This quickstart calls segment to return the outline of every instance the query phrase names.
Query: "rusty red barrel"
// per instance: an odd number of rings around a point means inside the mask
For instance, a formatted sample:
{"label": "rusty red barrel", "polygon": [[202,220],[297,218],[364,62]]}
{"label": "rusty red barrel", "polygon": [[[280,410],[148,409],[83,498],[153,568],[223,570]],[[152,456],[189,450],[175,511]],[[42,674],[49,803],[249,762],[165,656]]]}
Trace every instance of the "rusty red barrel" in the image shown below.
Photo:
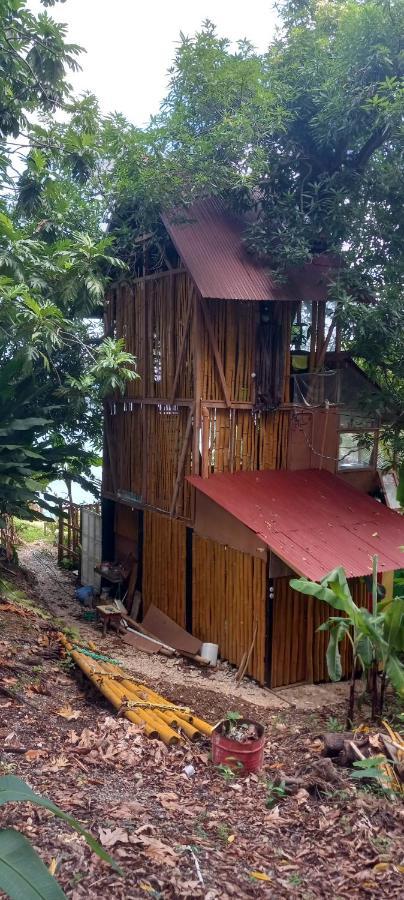
{"label": "rusty red barrel", "polygon": [[228,733],[230,729],[230,723],[226,720],[219,722],[213,731],[211,739],[213,764],[217,766],[222,765],[229,767],[236,773],[243,774],[258,773],[263,765],[265,739],[264,726],[251,720],[241,719],[237,721],[238,726],[244,725],[254,726],[257,737],[253,739],[241,742],[231,738]]}

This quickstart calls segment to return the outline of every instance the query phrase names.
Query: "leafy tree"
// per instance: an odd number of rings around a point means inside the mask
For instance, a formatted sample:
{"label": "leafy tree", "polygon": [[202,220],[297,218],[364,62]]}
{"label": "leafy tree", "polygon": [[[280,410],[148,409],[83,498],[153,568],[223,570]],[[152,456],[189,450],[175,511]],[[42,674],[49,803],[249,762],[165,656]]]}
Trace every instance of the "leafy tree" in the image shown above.
{"label": "leafy tree", "polygon": [[[48,483],[58,477],[97,490],[90,471],[101,443],[102,394],[120,387],[134,375],[135,360],[111,340],[102,343],[99,322],[109,270],[123,266],[111,253],[111,240],[103,231],[101,214],[84,214],[86,197],[79,203],[79,189],[90,172],[91,140],[82,135],[76,121],[79,115],[81,125],[88,128],[96,107],[89,101],[74,105],[65,73],[77,67],[78,46],[65,43],[65,27],[55,23],[45,12],[36,17],[27,8],[25,0],[0,0],[0,137],[2,144],[0,175],[3,180],[0,209],[0,479],[1,490],[0,515],[34,516],[39,501],[46,510],[52,509],[51,497],[45,497]],[[62,108],[69,125],[57,127],[59,140],[54,140],[52,117],[57,108]],[[94,335],[87,317],[98,317]],[[59,188],[59,160],[63,157],[63,177]],[[42,122],[29,123],[32,114]]]}
{"label": "leafy tree", "polygon": [[[166,237],[159,218],[162,207],[186,206],[201,195],[219,194],[234,211],[250,210],[245,240],[255,253],[270,256],[276,268],[310,259],[314,253],[332,251],[346,261],[345,273],[336,287],[344,333],[344,349],[349,349],[382,386],[393,426],[382,435],[389,459],[398,465],[404,456],[403,424],[404,392],[400,346],[404,333],[402,230],[403,226],[403,55],[402,42],[403,0],[285,0],[279,7],[279,28],[266,53],[258,54],[246,39],[234,49],[207,21],[194,37],[182,36],[171,68],[168,96],[146,129],[135,128],[118,113],[102,118],[95,97],[72,98],[59,79],[56,100],[65,107],[63,122],[56,121],[44,94],[40,94],[41,120],[21,132],[13,151],[24,158],[24,166],[9,184],[8,209],[24,241],[40,242],[40,254],[49,271],[45,293],[74,322],[79,342],[87,343],[82,319],[100,304],[109,277],[119,275],[116,257],[124,260],[133,276],[141,273],[141,246],[133,238],[146,232],[149,264],[158,266]],[[75,350],[60,350],[55,364],[62,384],[70,389],[67,416],[71,437],[74,431],[70,410],[85,424],[85,435],[97,430],[92,404],[79,397],[77,385],[85,377],[78,342]],[[349,301],[354,288],[370,286],[377,296],[377,305],[360,306]],[[64,29],[53,39],[64,68],[77,63],[76,48],[60,49]],[[111,249],[105,237],[106,224],[115,242]],[[33,19],[29,31],[46,27]],[[61,261],[66,269],[60,282]]]}

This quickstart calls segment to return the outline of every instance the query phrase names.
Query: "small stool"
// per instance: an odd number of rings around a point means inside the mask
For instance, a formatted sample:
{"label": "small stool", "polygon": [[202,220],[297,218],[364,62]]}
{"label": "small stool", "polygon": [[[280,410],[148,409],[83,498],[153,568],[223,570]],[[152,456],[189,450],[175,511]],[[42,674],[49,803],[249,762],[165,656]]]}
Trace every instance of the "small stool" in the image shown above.
{"label": "small stool", "polygon": [[109,627],[113,623],[117,623],[117,630],[118,630],[120,621],[122,616],[121,612],[111,605],[107,606],[100,605],[96,607],[97,613],[102,622],[103,626],[103,636],[105,636]]}

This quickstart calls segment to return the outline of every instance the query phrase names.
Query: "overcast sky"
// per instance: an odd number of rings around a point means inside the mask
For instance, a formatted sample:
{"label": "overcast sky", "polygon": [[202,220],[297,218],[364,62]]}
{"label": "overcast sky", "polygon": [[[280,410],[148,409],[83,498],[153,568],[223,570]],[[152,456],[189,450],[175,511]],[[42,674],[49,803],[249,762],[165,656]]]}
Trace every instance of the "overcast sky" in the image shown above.
{"label": "overcast sky", "polygon": [[[67,23],[69,28],[68,39],[83,46],[87,52],[81,59],[82,72],[70,78],[77,92],[88,90],[96,94],[105,113],[117,110],[124,113],[128,119],[138,125],[146,124],[151,114],[157,112],[161,100],[166,93],[167,71],[171,63],[180,31],[191,36],[199,28],[206,17],[216,24],[219,34],[234,41],[246,37],[260,50],[266,49],[274,31],[275,15],[271,0],[187,0],[93,0],[68,0],[47,10],[53,18]],[[32,0],[29,4],[33,11],[43,10],[38,0]]]}

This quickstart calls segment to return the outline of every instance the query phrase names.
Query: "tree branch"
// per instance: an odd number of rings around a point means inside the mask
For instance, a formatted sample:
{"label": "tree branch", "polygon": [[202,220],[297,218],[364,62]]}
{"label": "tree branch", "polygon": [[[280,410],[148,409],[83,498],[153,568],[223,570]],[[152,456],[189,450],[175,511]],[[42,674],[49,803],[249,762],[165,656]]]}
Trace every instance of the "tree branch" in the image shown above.
{"label": "tree branch", "polygon": [[383,145],[390,133],[390,126],[384,125],[376,129],[371,135],[359,151],[351,158],[346,161],[346,164],[351,168],[358,172],[364,169],[364,168],[371,157],[376,150]]}

